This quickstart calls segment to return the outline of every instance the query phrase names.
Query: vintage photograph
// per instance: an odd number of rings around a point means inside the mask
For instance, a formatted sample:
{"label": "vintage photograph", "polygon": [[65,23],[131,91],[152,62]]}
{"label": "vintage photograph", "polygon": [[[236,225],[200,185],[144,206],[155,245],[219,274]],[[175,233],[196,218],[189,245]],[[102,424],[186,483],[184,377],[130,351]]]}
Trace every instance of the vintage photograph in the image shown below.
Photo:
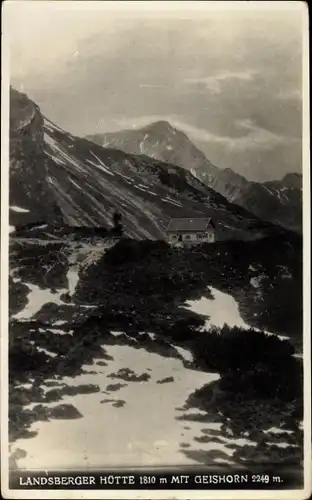
{"label": "vintage photograph", "polygon": [[[304,346],[311,332],[305,330],[304,276],[308,280],[303,247],[311,210],[303,205],[308,174],[304,113],[308,106],[305,84],[304,38],[308,13],[305,2],[199,2],[114,2],[7,2],[4,9],[7,56],[7,142],[8,198],[7,209],[8,277],[8,441],[9,473],[28,472],[18,486],[39,487],[32,479],[36,471],[130,471],[204,470],[209,480],[194,482],[208,493],[212,484],[234,482],[232,472],[259,474],[253,489],[280,489],[289,487],[303,492],[305,458],[304,423],[311,400],[304,398]],[[229,479],[212,480],[216,470]]]}

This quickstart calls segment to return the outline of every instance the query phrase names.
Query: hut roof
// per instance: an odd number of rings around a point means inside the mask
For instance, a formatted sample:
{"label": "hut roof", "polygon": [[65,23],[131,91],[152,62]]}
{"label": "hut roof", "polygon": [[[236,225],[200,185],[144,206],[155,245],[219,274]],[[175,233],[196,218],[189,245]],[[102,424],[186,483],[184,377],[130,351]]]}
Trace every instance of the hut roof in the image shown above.
{"label": "hut roof", "polygon": [[195,232],[201,231],[205,231],[210,226],[216,228],[211,218],[199,218],[193,217],[195,218],[175,218],[171,219],[167,228],[167,232],[180,231],[197,231]]}

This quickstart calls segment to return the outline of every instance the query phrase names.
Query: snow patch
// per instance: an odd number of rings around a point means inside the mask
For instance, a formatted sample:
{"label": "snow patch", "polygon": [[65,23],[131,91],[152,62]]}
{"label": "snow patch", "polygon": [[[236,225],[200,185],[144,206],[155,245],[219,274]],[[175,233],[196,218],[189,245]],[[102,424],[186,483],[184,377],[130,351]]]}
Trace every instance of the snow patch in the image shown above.
{"label": "snow patch", "polygon": [[[59,335],[72,335],[73,331],[74,330],[65,330],[52,327],[48,326],[47,329],[47,330],[51,331],[56,334]],[[43,329],[39,329],[39,331],[41,330]],[[66,323],[65,321],[64,323]],[[45,331],[44,329],[43,331]]]}
{"label": "snow patch", "polygon": [[172,344],[172,345],[176,351],[180,354],[185,361],[193,362],[193,354],[188,350],[179,346]]}
{"label": "snow patch", "polygon": [[274,427],[272,427],[264,431],[266,433],[280,434],[283,433],[292,434],[293,432],[294,431],[282,429]]}
{"label": "snow patch", "polygon": [[[96,160],[97,159],[100,165],[97,165],[93,163],[93,165],[111,175],[114,176],[114,173],[110,170],[108,168],[103,162],[103,161],[98,158],[91,150],[90,152]],[[88,161],[90,162],[89,159]]]}
{"label": "snow patch", "polygon": [[76,187],[80,190],[82,190],[82,187],[77,184],[72,178],[69,178],[70,182]]}
{"label": "snow patch", "polygon": [[167,198],[161,198],[161,200],[167,203],[171,204],[175,206],[182,207],[182,204],[179,203],[174,201]]}
{"label": "snow patch", "polygon": [[[191,392],[204,385],[219,379],[218,375],[185,368],[182,360],[148,352],[144,349],[117,345],[109,346],[103,345],[104,350],[113,358],[107,362],[107,366],[85,365],[83,369],[89,372],[75,377],[63,377],[60,381],[68,385],[94,384],[100,386],[100,391],[88,394],[79,394],[70,397],[70,401],[84,417],[76,420],[57,419],[49,421],[38,421],[32,426],[39,432],[31,439],[17,439],[12,446],[12,452],[19,447],[26,451],[26,456],[18,460],[18,467],[30,469],[79,468],[83,466],[94,467],[146,466],[181,465],[193,464],[193,460],[181,453],[180,444],[183,440],[192,446],[202,426],[202,422],[193,422],[191,430],[185,431],[185,421],[176,419],[182,414],[177,408],[182,408]],[[143,382],[130,382],[107,378],[109,374],[118,372],[121,368],[126,368],[138,374],[150,374],[150,379]],[[231,453],[223,444],[211,442],[201,445],[205,450],[222,449],[230,459]],[[122,384],[119,390],[103,394],[109,384]],[[114,407],[108,399],[124,401],[123,407]],[[160,384],[156,381],[173,376],[175,382]],[[83,436],[83,440],[77,439],[77,435]],[[211,423],[211,429],[215,429],[216,425]]]}
{"label": "snow patch", "polygon": [[56,140],[48,134],[45,131],[44,133],[44,139],[45,143],[52,147],[53,148],[54,148],[56,144]]}
{"label": "snow patch", "polygon": [[297,445],[284,442],[280,443],[272,442],[267,442],[266,444],[269,446],[276,446],[280,448],[287,448],[296,447]]}
{"label": "snow patch", "polygon": [[237,230],[237,228],[230,226],[222,222],[219,223],[219,224],[228,229],[233,230]]}
{"label": "snow patch", "polygon": [[239,327],[247,329],[251,328],[243,320],[240,315],[237,302],[233,298],[231,295],[221,292],[215,288],[209,287],[214,297],[213,300],[203,297],[199,300],[189,301],[186,302],[188,309],[198,314],[209,316],[205,324],[204,328],[209,329],[213,326],[222,327],[226,324],[231,327]]}
{"label": "snow patch", "polygon": [[15,206],[10,206],[10,209],[16,212],[23,213],[28,213],[31,211],[29,210],[21,207]]}
{"label": "snow patch", "polygon": [[59,165],[68,166],[66,165],[68,164],[64,163],[64,159],[68,163],[72,165],[78,170],[83,172],[84,171],[82,167],[80,162],[71,156],[62,149],[57,141],[53,141],[53,146],[51,143],[51,147],[54,152],[55,152],[62,157],[60,159],[59,156],[51,156],[48,152],[47,154],[52,157],[55,162],[61,164]]}
{"label": "snow patch", "polygon": [[49,356],[52,357],[56,357],[57,355],[58,354],[52,353],[53,352],[47,350],[43,348],[41,348],[37,346],[36,348],[39,352],[43,352]]}
{"label": "snow patch", "polygon": [[154,341],[157,337],[157,336],[156,334],[151,332],[147,332],[147,333],[150,338],[150,339]]}
{"label": "snow patch", "polygon": [[132,179],[129,177],[119,172],[116,172],[116,174],[122,177],[127,180],[132,182]]}
{"label": "snow patch", "polygon": [[69,292],[71,296],[75,293],[75,290],[79,281],[79,278],[77,270],[74,270],[70,268],[69,269],[66,276],[67,276],[68,282],[68,292]]}
{"label": "snow patch", "polygon": [[263,189],[264,189],[271,195],[275,194],[273,193],[272,192],[269,188],[268,188],[262,184]]}
{"label": "snow patch", "polygon": [[42,224],[38,226],[35,226],[29,229],[29,231],[33,231],[39,229],[44,229],[48,227],[48,224]]}
{"label": "snow patch", "polygon": [[109,170],[108,168],[101,165],[99,165],[88,159],[87,162],[93,166],[106,173],[110,175],[114,176],[114,173]]}
{"label": "snow patch", "polygon": [[28,302],[24,309],[13,316],[14,319],[30,319],[40,311],[43,306],[47,303],[54,303],[58,305],[63,305],[63,301],[59,298],[62,294],[67,292],[67,289],[63,289],[59,290],[57,294],[53,294],[49,289],[42,289],[38,286],[34,284],[30,283],[24,283],[30,290],[27,297],[28,298]]}
{"label": "snow patch", "polygon": [[44,125],[49,129],[53,131],[54,130],[56,130],[60,132],[65,133],[65,131],[56,125],[46,118],[44,120]]}
{"label": "snow patch", "polygon": [[[45,304],[49,303],[53,303],[59,305],[64,305],[64,301],[60,298],[62,294],[67,293],[73,294],[79,280],[78,272],[69,268],[67,274],[68,284],[68,288],[59,289],[57,293],[53,293],[48,289],[42,289],[38,286],[34,284],[30,283],[24,283],[30,289],[27,296],[28,302],[24,309],[13,316],[13,318],[21,320],[30,319],[34,317],[41,309]],[[53,325],[65,324],[66,322],[62,321],[60,322],[55,322]]]}
{"label": "snow patch", "polygon": [[[244,322],[239,312],[238,305],[234,298],[230,295],[220,291],[212,287],[209,287],[214,297],[212,300],[204,297],[196,301],[187,301],[186,304],[188,309],[198,314],[210,317],[206,321],[203,329],[209,330],[213,326],[221,328],[226,324],[230,327],[237,327],[249,330],[251,327]],[[276,335],[281,340],[288,340],[289,337],[274,334],[274,333],[266,331],[262,331],[267,335]],[[253,327],[253,330],[260,332],[258,328]]]}
{"label": "snow patch", "polygon": [[136,185],[138,186],[134,185],[135,188],[140,190],[144,192],[147,192],[147,190],[143,188],[138,185]]}
{"label": "snow patch", "polygon": [[51,158],[53,159],[53,161],[59,165],[64,166],[66,166],[66,162],[62,160],[58,157],[52,154],[45,149],[46,154]]}

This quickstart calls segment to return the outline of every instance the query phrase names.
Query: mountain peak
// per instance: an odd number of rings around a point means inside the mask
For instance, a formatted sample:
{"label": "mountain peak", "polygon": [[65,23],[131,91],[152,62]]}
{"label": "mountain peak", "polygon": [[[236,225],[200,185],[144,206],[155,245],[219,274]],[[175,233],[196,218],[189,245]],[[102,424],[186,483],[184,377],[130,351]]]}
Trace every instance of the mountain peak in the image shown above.
{"label": "mountain peak", "polygon": [[175,130],[174,128],[168,121],[164,120],[160,120],[150,124],[143,128],[150,130],[161,132],[164,131],[166,132],[170,131]]}
{"label": "mountain peak", "polygon": [[36,107],[34,103],[28,98],[26,94],[18,91],[11,86],[10,89],[10,125],[11,131],[19,129],[28,124],[32,119],[36,111]]}
{"label": "mountain peak", "polygon": [[292,173],[288,173],[284,176],[282,180],[293,179],[302,179],[302,175],[301,173],[293,172]]}
{"label": "mountain peak", "polygon": [[302,174],[293,172],[295,173],[289,173],[284,176],[281,182],[286,186],[293,187],[301,188],[302,186]]}

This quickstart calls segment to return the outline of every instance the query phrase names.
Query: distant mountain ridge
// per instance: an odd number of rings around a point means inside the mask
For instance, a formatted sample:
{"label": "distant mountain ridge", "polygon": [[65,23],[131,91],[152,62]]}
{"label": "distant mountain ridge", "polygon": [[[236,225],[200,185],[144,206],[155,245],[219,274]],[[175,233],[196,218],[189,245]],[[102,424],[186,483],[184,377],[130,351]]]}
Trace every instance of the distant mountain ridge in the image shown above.
{"label": "distant mountain ridge", "polygon": [[167,121],[159,121],[139,129],[124,130],[112,133],[89,135],[88,139],[102,146],[118,149],[131,154],[144,154],[150,157],[169,163],[173,163],[186,169],[208,186],[221,194],[229,201],[243,207],[260,218],[294,231],[301,232],[302,228],[302,174],[288,173],[283,179],[261,183],[249,181],[229,168],[219,169],[209,161],[201,150],[195,146],[185,133],[173,127]]}

